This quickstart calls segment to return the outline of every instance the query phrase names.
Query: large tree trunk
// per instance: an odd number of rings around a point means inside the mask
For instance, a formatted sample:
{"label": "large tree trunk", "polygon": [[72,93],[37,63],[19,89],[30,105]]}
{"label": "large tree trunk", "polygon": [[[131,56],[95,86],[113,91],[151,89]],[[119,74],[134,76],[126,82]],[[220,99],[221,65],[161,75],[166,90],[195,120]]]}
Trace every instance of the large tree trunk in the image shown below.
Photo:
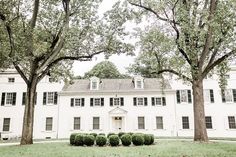
{"label": "large tree trunk", "polygon": [[37,80],[38,79],[32,78],[32,81],[27,86],[26,101],[24,114],[23,123],[22,136],[20,144],[22,145],[33,144],[33,133],[34,115],[34,108],[36,96],[36,92]]}
{"label": "large tree trunk", "polygon": [[205,122],[205,113],[204,104],[203,87],[203,80],[201,79],[197,79],[199,80],[194,80],[192,85],[193,93],[193,100],[194,118],[194,141],[198,141],[207,142],[208,140],[208,139]]}

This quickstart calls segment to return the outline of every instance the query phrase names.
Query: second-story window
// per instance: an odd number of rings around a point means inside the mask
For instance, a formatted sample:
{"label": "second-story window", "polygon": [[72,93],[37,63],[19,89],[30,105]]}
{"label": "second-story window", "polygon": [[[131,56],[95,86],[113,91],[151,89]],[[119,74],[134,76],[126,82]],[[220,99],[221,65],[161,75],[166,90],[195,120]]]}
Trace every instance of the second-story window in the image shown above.
{"label": "second-story window", "polygon": [[104,106],[104,98],[90,98],[90,106]]}
{"label": "second-story window", "polygon": [[166,98],[164,97],[152,97],[152,106],[166,106]]}
{"label": "second-story window", "polygon": [[58,96],[57,92],[44,92],[43,95],[43,105],[49,104],[53,104],[56,105],[58,100],[57,101],[58,97]]}
{"label": "second-story window", "polygon": [[204,102],[209,103],[214,103],[214,93],[212,89],[204,89]]}
{"label": "second-story window", "polygon": [[148,102],[147,97],[134,97],[133,100],[133,105],[136,106],[147,106],[148,104]]}
{"label": "second-story window", "polygon": [[15,78],[8,78],[8,82],[10,83],[14,83],[15,82]]}
{"label": "second-story window", "polygon": [[71,107],[78,106],[79,106],[83,107],[85,102],[85,99],[83,98],[71,98]]}
{"label": "second-story window", "polygon": [[124,106],[124,98],[122,97],[117,97],[113,98],[110,98],[110,106]]}
{"label": "second-story window", "polygon": [[12,106],[16,105],[16,92],[12,92],[14,93],[2,93],[1,106],[5,106],[6,105],[7,106],[14,105]]}
{"label": "second-story window", "polygon": [[177,90],[176,95],[177,99],[177,103],[192,103],[191,90]]}
{"label": "second-story window", "polygon": [[223,103],[228,102],[236,102],[236,89],[224,89],[226,90],[221,90],[222,98],[222,102],[225,102]]}

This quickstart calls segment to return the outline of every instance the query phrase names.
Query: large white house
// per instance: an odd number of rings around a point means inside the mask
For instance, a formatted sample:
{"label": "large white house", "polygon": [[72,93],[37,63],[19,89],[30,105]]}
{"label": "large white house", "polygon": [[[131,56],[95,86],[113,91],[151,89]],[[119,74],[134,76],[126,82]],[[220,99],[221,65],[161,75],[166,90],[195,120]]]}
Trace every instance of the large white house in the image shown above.
{"label": "large white house", "polygon": [[[72,85],[64,85],[60,83],[53,82],[50,77],[46,77],[37,85],[37,99],[35,108],[34,131],[34,139],[51,138],[68,138],[71,133],[75,132],[98,133],[121,132],[139,132],[152,133],[158,136],[193,136],[194,127],[193,120],[193,115],[192,92],[191,87],[179,81],[172,80],[164,82],[156,79],[149,78],[135,77],[132,79],[101,79],[94,77],[87,79],[74,80]],[[204,93],[206,116],[206,125],[209,137],[236,137],[236,67],[232,67],[228,75],[228,84],[227,89],[223,91],[219,88],[218,81],[216,76],[211,77],[204,80]],[[26,85],[19,75],[13,70],[8,70],[0,73],[0,98],[1,102],[0,111],[0,128],[1,138],[5,139],[14,138],[19,138],[21,134],[25,99]]]}

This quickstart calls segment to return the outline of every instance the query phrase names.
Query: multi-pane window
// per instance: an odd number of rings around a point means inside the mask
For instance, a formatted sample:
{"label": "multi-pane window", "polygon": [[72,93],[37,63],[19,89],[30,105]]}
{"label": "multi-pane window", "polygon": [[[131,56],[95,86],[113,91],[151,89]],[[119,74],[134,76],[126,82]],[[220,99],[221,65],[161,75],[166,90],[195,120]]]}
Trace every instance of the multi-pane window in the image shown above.
{"label": "multi-pane window", "polygon": [[234,116],[228,116],[228,119],[229,129],[236,129],[236,125],[235,118]]}
{"label": "multi-pane window", "polygon": [[142,105],[147,106],[148,104],[147,97],[134,97],[133,100],[133,105],[136,106],[144,106]]}
{"label": "multi-pane window", "polygon": [[84,98],[71,98],[71,107],[78,106],[82,106],[80,107],[84,106],[84,100],[85,102]]}
{"label": "multi-pane window", "polygon": [[74,117],[74,130],[80,130],[80,117]]}
{"label": "multi-pane window", "polygon": [[8,78],[8,82],[11,83],[15,82],[15,78]]}
{"label": "multi-pane window", "polygon": [[52,131],[53,123],[53,118],[51,117],[47,117],[46,120],[46,131]]}
{"label": "multi-pane window", "polygon": [[97,89],[97,81],[92,81],[92,89],[95,90]]}
{"label": "multi-pane window", "polygon": [[189,117],[185,116],[183,116],[182,119],[182,128],[185,129],[189,129]]}
{"label": "multi-pane window", "polygon": [[192,103],[191,90],[177,90],[176,95],[177,99],[177,103]]}
{"label": "multi-pane window", "polygon": [[159,116],[157,116],[156,119],[156,129],[163,129],[163,117]]}
{"label": "multi-pane window", "polygon": [[110,106],[124,106],[124,98],[122,97],[117,97],[113,98],[110,98]]}
{"label": "multi-pane window", "polygon": [[104,106],[104,98],[90,98],[90,106]]}
{"label": "multi-pane window", "polygon": [[143,88],[142,87],[142,81],[141,80],[137,80],[136,83],[137,85],[135,86],[139,89]]}
{"label": "multi-pane window", "polygon": [[164,97],[152,97],[152,106],[156,106],[154,105],[161,106],[165,106],[166,104],[166,98]]}
{"label": "multi-pane window", "polygon": [[98,117],[93,117],[93,130],[97,130],[100,129],[100,118]]}
{"label": "multi-pane window", "polygon": [[57,103],[58,96],[57,92],[44,92],[43,95],[43,105],[49,104],[53,104],[56,105]]}
{"label": "multi-pane window", "polygon": [[226,89],[221,91],[222,97],[222,102],[236,102],[236,89]]}
{"label": "multi-pane window", "polygon": [[213,103],[214,103],[214,93],[212,89],[205,89],[204,92],[204,102]]}
{"label": "multi-pane window", "polygon": [[144,103],[144,98],[137,98],[137,105],[143,105]]}
{"label": "multi-pane window", "polygon": [[4,118],[3,123],[3,131],[10,131],[10,118]]}
{"label": "multi-pane window", "polygon": [[212,125],[212,120],[211,116],[206,116],[205,119],[206,128],[208,129],[212,129],[213,128]]}
{"label": "multi-pane window", "polygon": [[138,129],[145,129],[145,121],[144,117],[138,117]]}
{"label": "multi-pane window", "polygon": [[7,106],[11,105],[15,105],[16,103],[16,93],[15,92],[13,93],[2,93],[1,106],[7,105]]}
{"label": "multi-pane window", "polygon": [[99,98],[95,98],[94,101],[94,105],[96,106],[100,106],[101,103],[101,99]]}

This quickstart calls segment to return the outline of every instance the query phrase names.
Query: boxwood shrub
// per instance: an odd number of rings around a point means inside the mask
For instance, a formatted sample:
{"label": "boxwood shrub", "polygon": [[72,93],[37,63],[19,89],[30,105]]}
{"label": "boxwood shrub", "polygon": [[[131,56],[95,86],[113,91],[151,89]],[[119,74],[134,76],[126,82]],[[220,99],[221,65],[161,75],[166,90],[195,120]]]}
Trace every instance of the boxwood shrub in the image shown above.
{"label": "boxwood shrub", "polygon": [[109,138],[109,144],[112,146],[118,146],[119,144],[119,140],[120,140],[118,136],[119,135],[110,135]]}
{"label": "boxwood shrub", "polygon": [[117,135],[114,133],[108,133],[107,136],[108,139],[111,135]]}
{"label": "boxwood shrub", "polygon": [[84,135],[82,134],[77,134],[75,137],[74,144],[77,146],[83,146],[84,142],[83,143],[84,137]]}
{"label": "boxwood shrub", "polygon": [[106,136],[105,133],[99,133],[98,135]]}
{"label": "boxwood shrub", "polygon": [[95,137],[92,135],[84,135],[83,141],[85,145],[90,146],[94,145]]}
{"label": "boxwood shrub", "polygon": [[154,135],[152,134],[150,134],[151,138],[150,145],[154,143]]}
{"label": "boxwood shrub", "polygon": [[106,137],[102,135],[98,135],[96,138],[96,145],[101,146],[102,146],[106,145],[107,139]]}
{"label": "boxwood shrub", "polygon": [[121,139],[122,145],[127,146],[131,145],[131,135],[129,134],[125,134],[121,136]]}
{"label": "boxwood shrub", "polygon": [[96,138],[97,134],[98,133],[91,133],[89,134],[94,136],[94,138]]}
{"label": "boxwood shrub", "polygon": [[133,144],[137,146],[145,144],[144,143],[144,135],[140,133],[136,133],[132,135],[132,140]]}
{"label": "boxwood shrub", "polygon": [[77,133],[72,133],[70,136],[70,144],[73,145],[75,144],[75,135],[76,137]]}
{"label": "boxwood shrub", "polygon": [[119,132],[118,135],[120,139],[121,137],[121,136],[125,134],[125,132]]}
{"label": "boxwood shrub", "polygon": [[153,143],[152,140],[152,136],[154,135],[150,134],[145,134],[143,135],[144,139],[144,144],[147,145],[151,145]]}

